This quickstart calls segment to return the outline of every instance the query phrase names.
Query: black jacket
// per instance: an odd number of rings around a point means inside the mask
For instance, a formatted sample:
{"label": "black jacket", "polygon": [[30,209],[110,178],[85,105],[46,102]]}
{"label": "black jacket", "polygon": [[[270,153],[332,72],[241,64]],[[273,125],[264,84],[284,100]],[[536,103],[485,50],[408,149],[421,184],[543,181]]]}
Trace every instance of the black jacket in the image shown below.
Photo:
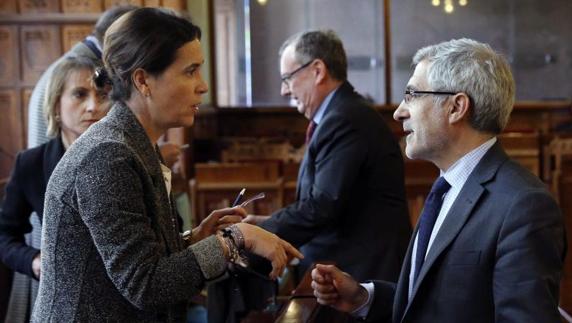
{"label": "black jacket", "polygon": [[39,253],[38,249],[28,246],[23,236],[31,231],[30,217],[32,212],[37,212],[41,222],[43,217],[44,197],[47,184],[53,170],[65,152],[61,138],[57,137],[40,146],[20,152],[17,157],[10,179],[5,189],[5,193],[0,210],[0,259],[9,267],[18,272],[34,277],[31,265],[34,257]]}
{"label": "black jacket", "polygon": [[345,82],[336,91],[326,110],[322,119],[315,129],[300,168],[296,202],[274,213],[270,219],[260,225],[300,248],[305,257],[301,268],[304,272],[311,263],[322,261],[334,261],[340,268],[359,280],[378,279],[397,281],[411,232],[404,186],[404,166],[400,149],[394,136],[379,114],[354,90],[350,83]]}

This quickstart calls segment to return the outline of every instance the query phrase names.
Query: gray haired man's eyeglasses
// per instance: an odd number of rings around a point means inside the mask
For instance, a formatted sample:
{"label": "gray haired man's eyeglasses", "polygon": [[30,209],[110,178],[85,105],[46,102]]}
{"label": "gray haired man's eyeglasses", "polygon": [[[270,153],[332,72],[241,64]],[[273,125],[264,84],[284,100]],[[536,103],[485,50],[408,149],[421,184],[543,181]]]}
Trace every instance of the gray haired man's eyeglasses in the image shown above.
{"label": "gray haired man's eyeglasses", "polygon": [[414,99],[412,98],[422,97],[420,96],[429,95],[454,95],[458,93],[458,92],[435,91],[421,91],[410,89],[406,89],[405,91],[404,100],[407,104],[408,103]]}
{"label": "gray haired man's eyeglasses", "polygon": [[281,80],[285,85],[289,87],[290,85],[291,80],[294,75],[311,64],[314,61],[312,60],[302,65],[293,71],[289,73],[287,73],[281,76]]}

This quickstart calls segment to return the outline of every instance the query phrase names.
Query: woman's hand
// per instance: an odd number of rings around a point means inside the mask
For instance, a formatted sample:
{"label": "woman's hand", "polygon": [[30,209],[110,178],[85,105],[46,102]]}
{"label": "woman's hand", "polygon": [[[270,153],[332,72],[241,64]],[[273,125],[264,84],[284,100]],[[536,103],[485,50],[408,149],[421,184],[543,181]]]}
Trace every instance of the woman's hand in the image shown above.
{"label": "woman's hand", "polygon": [[246,217],[247,213],[243,207],[234,207],[232,208],[226,208],[213,211],[209,216],[202,220],[202,221],[196,228],[192,230],[192,235],[191,242],[194,243],[199,241],[209,236],[217,233],[217,231],[221,230],[233,224],[241,222]]}
{"label": "woman's hand", "polygon": [[256,226],[245,223],[238,223],[237,226],[242,233],[245,241],[245,249],[253,253],[268,259],[272,264],[272,271],[269,275],[271,279],[275,279],[281,275],[285,267],[290,261],[293,258],[303,259],[303,255],[289,243],[281,239],[276,235]]}

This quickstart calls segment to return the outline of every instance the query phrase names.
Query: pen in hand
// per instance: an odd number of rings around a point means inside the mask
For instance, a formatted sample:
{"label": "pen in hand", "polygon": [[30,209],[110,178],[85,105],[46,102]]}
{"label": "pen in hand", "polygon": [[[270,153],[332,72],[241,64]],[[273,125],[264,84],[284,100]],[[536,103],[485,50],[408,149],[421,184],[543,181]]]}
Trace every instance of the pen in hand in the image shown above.
{"label": "pen in hand", "polygon": [[239,193],[233,203],[232,206],[233,207],[237,206],[244,195],[246,189],[244,187]]}
{"label": "pen in hand", "polygon": [[263,192],[260,193],[248,199],[240,204],[242,206],[240,207],[245,207],[250,203],[256,200],[260,199],[265,198],[265,193]]}

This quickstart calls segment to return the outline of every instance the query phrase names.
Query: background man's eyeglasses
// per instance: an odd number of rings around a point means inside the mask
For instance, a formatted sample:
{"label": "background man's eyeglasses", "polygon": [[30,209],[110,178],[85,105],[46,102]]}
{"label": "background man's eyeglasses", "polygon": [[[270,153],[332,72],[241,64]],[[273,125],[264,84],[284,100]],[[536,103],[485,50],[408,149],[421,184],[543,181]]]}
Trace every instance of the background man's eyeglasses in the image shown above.
{"label": "background man's eyeglasses", "polygon": [[290,73],[287,73],[282,76],[281,75],[281,80],[285,85],[289,87],[290,85],[291,80],[294,75],[306,67],[310,65],[313,61],[313,60],[310,61],[302,65]]}
{"label": "background man's eyeglasses", "polygon": [[408,90],[405,90],[404,100],[407,104],[415,98],[420,97],[426,95],[454,95],[458,93],[456,92],[436,91],[419,91],[410,89],[406,89]]}

